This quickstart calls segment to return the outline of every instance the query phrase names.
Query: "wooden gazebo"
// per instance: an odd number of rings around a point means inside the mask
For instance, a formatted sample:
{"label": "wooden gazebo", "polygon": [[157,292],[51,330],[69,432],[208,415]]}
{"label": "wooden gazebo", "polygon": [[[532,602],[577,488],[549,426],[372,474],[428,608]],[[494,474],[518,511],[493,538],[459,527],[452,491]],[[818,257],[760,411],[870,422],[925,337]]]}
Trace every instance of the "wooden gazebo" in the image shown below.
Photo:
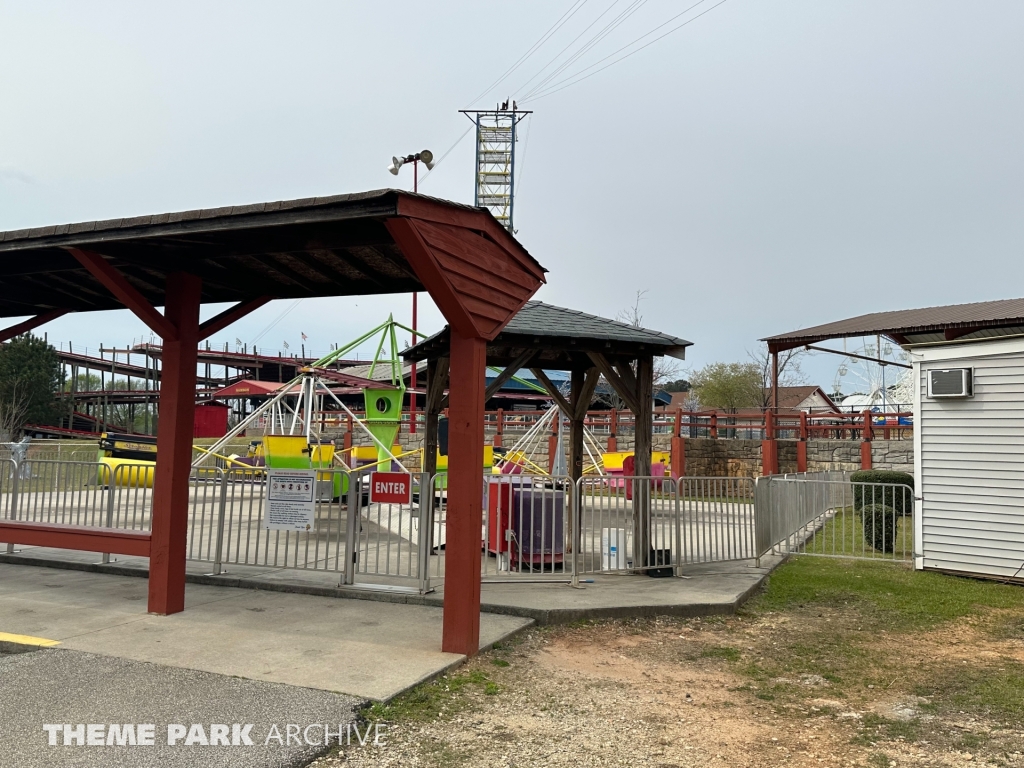
{"label": "wooden gazebo", "polygon": [[[272,299],[341,296],[428,291],[450,324],[451,418],[448,555],[449,582],[444,605],[443,650],[473,655],[479,646],[479,524],[481,512],[485,347],[544,282],[544,270],[488,211],[392,190],[53,226],[0,233],[0,318],[33,316],[0,332],[1,342],[67,313],[128,308],[163,339],[163,365],[151,532],[0,521],[0,541],[80,550],[149,555],[149,611],[167,615],[184,609],[187,513],[198,343]],[[203,323],[199,317],[202,303],[235,303]]]}
{"label": "wooden gazebo", "polygon": [[[486,401],[520,370],[529,369],[569,420],[569,473],[574,483],[583,475],[584,420],[599,381],[602,375],[635,417],[634,471],[637,478],[651,475],[654,357],[663,356],[685,359],[685,350],[692,342],[663,333],[536,301],[528,301],[508,322],[505,328],[486,343],[486,365],[503,368],[482,393]],[[426,426],[424,436],[424,471],[433,474],[436,469],[438,415],[448,406],[447,388],[461,384],[453,364],[456,334],[448,327],[402,353],[406,360],[427,361]],[[645,529],[647,494],[634,495],[635,561],[647,566],[649,532]],[[570,389],[567,399],[543,371],[558,370],[570,372]],[[452,451],[451,433],[456,425],[450,422],[449,445]]]}

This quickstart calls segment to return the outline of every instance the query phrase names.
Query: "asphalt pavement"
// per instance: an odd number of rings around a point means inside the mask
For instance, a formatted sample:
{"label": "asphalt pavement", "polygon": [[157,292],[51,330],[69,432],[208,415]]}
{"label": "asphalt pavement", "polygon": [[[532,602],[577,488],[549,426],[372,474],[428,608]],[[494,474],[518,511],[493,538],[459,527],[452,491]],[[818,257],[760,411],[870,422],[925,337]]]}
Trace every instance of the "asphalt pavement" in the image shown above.
{"label": "asphalt pavement", "polygon": [[369,734],[354,720],[362,699],[326,691],[247,679],[60,648],[42,648],[20,653],[0,653],[0,767],[5,768],[229,768],[287,768],[304,765],[326,750],[324,725],[329,726],[332,746],[341,732],[342,741],[386,739],[386,732]]}

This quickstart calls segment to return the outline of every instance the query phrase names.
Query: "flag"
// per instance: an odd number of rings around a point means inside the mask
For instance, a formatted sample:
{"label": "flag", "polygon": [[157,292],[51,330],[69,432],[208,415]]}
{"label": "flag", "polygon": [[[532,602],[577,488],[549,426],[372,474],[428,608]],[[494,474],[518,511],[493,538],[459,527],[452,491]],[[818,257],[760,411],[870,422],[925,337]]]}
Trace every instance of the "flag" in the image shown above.
{"label": "flag", "polygon": [[305,333],[301,333],[301,337],[303,341],[304,343],[304,341],[308,340],[308,336]]}
{"label": "flag", "polygon": [[289,349],[289,345],[287,341],[284,341],[283,344],[284,349]]}

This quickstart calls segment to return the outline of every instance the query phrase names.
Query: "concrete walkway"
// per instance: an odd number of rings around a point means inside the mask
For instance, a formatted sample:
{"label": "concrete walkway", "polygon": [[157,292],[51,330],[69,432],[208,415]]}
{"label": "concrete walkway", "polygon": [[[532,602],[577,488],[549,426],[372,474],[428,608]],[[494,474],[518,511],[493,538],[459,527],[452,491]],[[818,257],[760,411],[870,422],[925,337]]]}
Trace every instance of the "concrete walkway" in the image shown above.
{"label": "concrete walkway", "polygon": [[[439,607],[338,599],[327,600],[311,595],[196,584],[186,585],[186,611],[168,617],[147,614],[147,581],[134,577],[22,565],[0,564],[0,632],[59,640],[60,648],[245,678],[342,693],[365,699],[384,700],[463,661],[463,656],[440,652],[442,611]],[[486,647],[530,624],[529,618],[486,614],[481,621],[481,647]]]}
{"label": "concrete walkway", "polygon": [[[598,574],[580,578],[591,581],[576,588],[569,587],[561,574],[544,576],[485,578],[482,587],[482,611],[486,614],[517,616],[543,624],[570,622],[586,618],[619,618],[658,615],[694,616],[732,613],[757,590],[782,557],[763,557],[759,567],[751,560],[683,566],[684,578],[654,578],[638,575]],[[193,585],[238,587],[253,590],[434,607],[443,605],[443,582],[432,592],[422,596],[406,581],[394,579],[392,584],[340,586],[338,572],[321,570],[232,565],[221,575],[211,576],[209,563],[188,562],[186,579]],[[0,566],[5,563],[45,565],[105,574],[146,576],[147,561],[143,558],[123,557],[108,565],[98,564],[96,554],[25,546],[12,555],[0,554]]]}

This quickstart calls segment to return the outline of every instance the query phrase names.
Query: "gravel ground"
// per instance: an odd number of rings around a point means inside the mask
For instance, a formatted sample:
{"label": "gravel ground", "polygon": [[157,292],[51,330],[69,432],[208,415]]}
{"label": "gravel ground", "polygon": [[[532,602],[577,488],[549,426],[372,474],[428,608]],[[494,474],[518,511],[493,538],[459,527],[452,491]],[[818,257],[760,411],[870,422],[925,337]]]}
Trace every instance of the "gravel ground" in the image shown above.
{"label": "gravel ground", "polygon": [[[305,765],[326,748],[298,745],[283,746],[267,738],[274,723],[285,737],[287,724],[332,723],[332,729],[354,721],[356,711],[364,702],[345,695],[59,649],[49,649],[17,654],[0,654],[0,768],[51,768],[67,766],[78,768],[153,768],[219,768],[239,765],[248,768],[287,768]],[[63,733],[57,734],[58,746],[49,746],[43,724],[155,724],[154,746],[63,746]],[[201,724],[208,735],[211,724],[253,724],[249,734],[254,746],[167,746],[167,724]],[[308,734],[316,741],[316,728]]]}
{"label": "gravel ground", "polygon": [[[1024,766],[1024,758],[1014,745],[1024,744],[1024,731],[963,714],[940,722],[925,714],[926,699],[866,688],[867,697],[853,702],[818,674],[770,680],[772,690],[791,688],[797,695],[784,701],[759,699],[749,677],[741,673],[745,658],[771,655],[780,624],[770,620],[733,618],[724,620],[651,620],[532,630],[509,646],[480,656],[451,676],[387,707],[375,707],[366,714],[392,721],[387,746],[349,748],[314,761],[314,768],[406,768],[410,766],[463,766],[474,768],[594,767],[671,768],[678,766],[980,766]],[[940,736],[907,740],[892,728],[908,721],[927,723]],[[989,744],[984,756],[962,746],[983,741]],[[833,620],[818,613],[805,620],[825,623]]]}

